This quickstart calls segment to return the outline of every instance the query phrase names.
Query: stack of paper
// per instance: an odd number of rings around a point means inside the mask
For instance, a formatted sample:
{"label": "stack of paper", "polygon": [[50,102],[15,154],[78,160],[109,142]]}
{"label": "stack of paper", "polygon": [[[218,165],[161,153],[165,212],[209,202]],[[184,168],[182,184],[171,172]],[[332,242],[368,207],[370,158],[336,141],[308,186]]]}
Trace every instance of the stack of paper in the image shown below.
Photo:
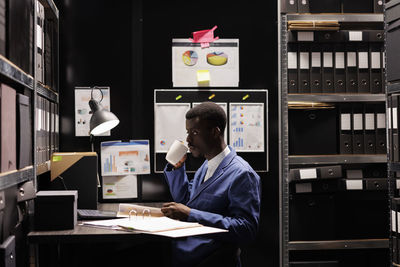
{"label": "stack of paper", "polygon": [[340,25],[338,21],[300,21],[297,20],[293,21],[288,21],[288,29],[291,30],[323,30],[336,31],[340,29]]}

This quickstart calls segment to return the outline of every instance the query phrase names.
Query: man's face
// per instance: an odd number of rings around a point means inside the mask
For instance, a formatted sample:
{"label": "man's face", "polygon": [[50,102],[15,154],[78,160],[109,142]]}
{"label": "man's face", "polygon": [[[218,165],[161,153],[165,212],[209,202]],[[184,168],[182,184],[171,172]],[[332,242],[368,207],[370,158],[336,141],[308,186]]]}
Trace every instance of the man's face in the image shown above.
{"label": "man's face", "polygon": [[205,155],[209,151],[212,144],[213,143],[212,128],[208,126],[206,121],[203,121],[197,117],[192,119],[186,120],[187,140],[190,151],[194,157],[200,157]]}

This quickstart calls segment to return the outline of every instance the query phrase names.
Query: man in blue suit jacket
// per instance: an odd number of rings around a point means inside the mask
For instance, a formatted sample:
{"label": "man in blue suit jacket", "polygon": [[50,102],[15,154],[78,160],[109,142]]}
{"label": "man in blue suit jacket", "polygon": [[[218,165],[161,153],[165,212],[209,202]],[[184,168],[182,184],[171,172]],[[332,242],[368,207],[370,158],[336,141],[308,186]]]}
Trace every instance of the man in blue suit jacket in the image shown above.
{"label": "man in blue suit jacket", "polygon": [[[235,153],[233,148],[226,145],[224,139],[224,132],[226,124],[226,114],[220,106],[211,102],[205,102],[187,111],[186,118],[187,140],[190,151],[194,157],[206,157],[205,161],[195,174],[194,179],[189,181],[185,171],[185,156],[179,163],[174,166],[167,164],[164,173],[174,202],[164,204],[162,211],[165,215],[171,218],[193,222],[198,222],[203,225],[230,230],[227,234],[196,236],[181,239],[174,241],[172,258],[174,266],[184,267],[204,265],[209,267],[213,266],[209,259],[214,253],[219,262],[223,262],[225,266],[240,266],[240,260],[232,254],[224,259],[227,254],[215,254],[229,247],[237,248],[242,244],[254,239],[257,233],[259,223],[260,203],[260,178],[248,163]],[[233,265],[228,263],[229,258],[234,258]]]}

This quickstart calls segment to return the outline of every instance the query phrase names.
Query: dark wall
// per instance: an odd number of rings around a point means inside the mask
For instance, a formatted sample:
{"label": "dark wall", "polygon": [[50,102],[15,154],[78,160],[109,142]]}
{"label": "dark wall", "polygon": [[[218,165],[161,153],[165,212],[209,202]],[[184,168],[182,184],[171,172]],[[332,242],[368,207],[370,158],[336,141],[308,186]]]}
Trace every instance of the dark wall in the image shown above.
{"label": "dark wall", "polygon": [[[60,146],[62,151],[89,151],[89,138],[74,137],[74,86],[110,85],[111,89],[111,109],[122,121],[112,132],[112,137],[96,138],[95,144],[98,148],[100,141],[122,139],[150,139],[152,144],[154,128],[153,123],[153,90],[172,88],[171,38],[191,38],[191,32],[218,26],[215,34],[221,38],[240,38],[240,85],[238,89],[269,89],[269,141],[270,173],[260,174],[262,181],[262,209],[260,230],[257,240],[242,251],[243,266],[279,266],[279,249],[278,192],[279,188],[278,149],[277,33],[276,1],[254,2],[250,4],[242,1],[226,3],[214,1],[212,5],[200,4],[194,1],[143,1],[132,1],[76,0],[59,0],[55,2],[60,10],[60,69],[61,131]],[[162,176],[153,174],[145,180],[152,179],[163,185]]]}

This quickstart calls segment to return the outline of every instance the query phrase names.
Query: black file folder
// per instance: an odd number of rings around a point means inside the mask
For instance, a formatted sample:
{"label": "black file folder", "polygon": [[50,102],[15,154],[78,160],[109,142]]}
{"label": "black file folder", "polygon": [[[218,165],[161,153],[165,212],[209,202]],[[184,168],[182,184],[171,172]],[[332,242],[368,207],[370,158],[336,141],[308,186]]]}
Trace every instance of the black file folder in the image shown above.
{"label": "black file folder", "polygon": [[290,181],[301,180],[320,179],[324,179],[339,178],[343,177],[342,172],[342,166],[340,165],[333,165],[331,166],[323,166],[315,168],[306,168],[294,169],[290,169]]}
{"label": "black file folder", "polygon": [[345,104],[340,107],[340,138],[340,154],[352,154],[353,152],[352,131],[352,112],[351,105],[347,105]]}
{"label": "black file folder", "polygon": [[398,106],[399,102],[398,99],[398,95],[392,95],[391,98],[391,115],[392,141],[393,161],[398,163],[399,159],[399,143],[398,124]]}
{"label": "black file folder", "polygon": [[382,44],[380,43],[370,43],[370,58],[371,63],[370,82],[370,89],[371,93],[380,93],[384,92],[384,89],[382,81],[381,54],[381,50]]}
{"label": "black file folder", "polygon": [[291,93],[297,93],[298,91],[298,66],[297,45],[295,44],[288,44],[288,92]]}
{"label": "black file folder", "polygon": [[[322,92],[325,93],[333,93],[334,91],[334,83],[333,62],[333,52],[323,52],[322,55]],[[333,51],[329,49],[332,48],[328,45],[324,45],[322,51]]]}
{"label": "black file folder", "polygon": [[344,45],[340,44],[336,44],[335,47],[335,58],[334,62],[335,64],[334,79],[334,83],[335,93],[343,93],[346,91],[346,87],[345,78],[346,80],[345,73],[345,50]]}
{"label": "black file folder", "polygon": [[310,60],[309,45],[307,44],[299,44],[298,55],[298,59],[299,79],[299,93],[310,93]]}
{"label": "black file folder", "polygon": [[310,79],[311,93],[322,93],[322,84],[321,65],[322,60],[321,57],[321,52],[319,46],[315,45],[313,45],[310,52],[311,54],[311,66]]}
{"label": "black file folder", "polygon": [[356,45],[352,44],[347,44],[346,47],[346,92],[349,93],[357,93],[358,89],[357,65],[357,58]]}
{"label": "black file folder", "polygon": [[[376,122],[376,153],[379,154],[386,154],[387,150],[386,145],[387,145],[386,138],[386,117],[385,106],[381,104],[377,104],[376,106],[375,104]],[[388,98],[389,102],[390,98]],[[390,133],[390,128],[389,131]]]}
{"label": "black file folder", "polygon": [[18,136],[17,140],[18,162],[18,168],[21,169],[27,166],[32,165],[32,148],[31,125],[31,113],[30,98],[27,96],[21,94],[17,94],[17,116],[18,120],[17,127],[18,131],[17,132]]}
{"label": "black file folder", "polygon": [[363,154],[364,152],[364,134],[363,129],[364,131],[363,112],[363,105],[361,104],[353,104],[353,115],[352,113],[353,121],[353,154]]}
{"label": "black file folder", "polygon": [[297,3],[298,0],[282,0],[281,3],[281,12],[286,13],[296,13],[298,12],[298,8]]}
{"label": "black file folder", "polygon": [[298,13],[309,13],[310,11],[309,0],[298,0]]}
{"label": "black file folder", "polygon": [[358,47],[357,57],[358,65],[358,83],[359,93],[370,93],[369,80],[370,80],[369,75],[369,58],[368,54],[369,50],[367,44],[359,44]]}
{"label": "black file folder", "polygon": [[7,18],[7,38],[6,42],[7,52],[7,57],[15,64],[27,73],[32,74],[33,73],[32,68],[32,49],[30,49],[30,42],[33,42],[30,32],[31,28],[31,24],[33,24],[33,5],[31,0],[22,0],[16,1],[12,0],[7,2],[6,16]]}
{"label": "black file folder", "polygon": [[392,252],[393,262],[398,264],[400,262],[399,253],[399,242],[398,244],[399,236],[398,230],[399,228],[399,223],[397,214],[400,212],[399,208],[400,204],[400,199],[398,198],[392,198],[391,201],[391,227],[392,247]]}
{"label": "black file folder", "polygon": [[371,105],[367,104],[365,105],[364,116],[364,125],[365,123],[364,132],[364,150],[366,154],[374,154],[376,153],[375,146],[376,145],[375,138],[375,130],[376,128],[374,107]]}
{"label": "black file folder", "polygon": [[384,41],[384,30],[369,30],[368,33],[368,38],[369,42],[378,42],[383,43]]}

